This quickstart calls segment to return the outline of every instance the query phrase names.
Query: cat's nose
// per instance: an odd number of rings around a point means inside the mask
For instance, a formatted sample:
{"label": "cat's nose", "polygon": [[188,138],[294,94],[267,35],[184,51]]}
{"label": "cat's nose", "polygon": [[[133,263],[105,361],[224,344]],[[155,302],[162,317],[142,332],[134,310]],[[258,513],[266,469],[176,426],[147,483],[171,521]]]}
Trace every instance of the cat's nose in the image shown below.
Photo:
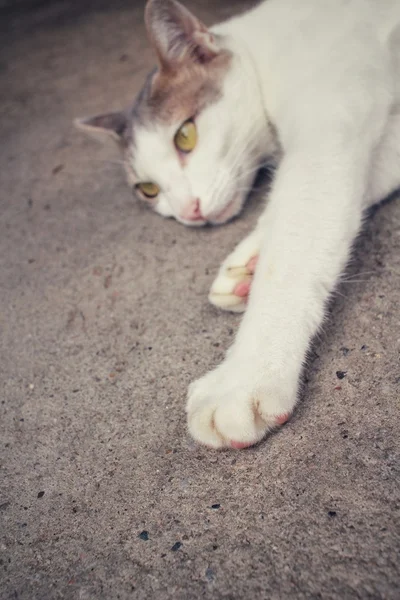
{"label": "cat's nose", "polygon": [[194,221],[205,220],[201,212],[200,205],[200,199],[193,199],[187,204],[183,210],[180,215],[181,219],[188,221]]}

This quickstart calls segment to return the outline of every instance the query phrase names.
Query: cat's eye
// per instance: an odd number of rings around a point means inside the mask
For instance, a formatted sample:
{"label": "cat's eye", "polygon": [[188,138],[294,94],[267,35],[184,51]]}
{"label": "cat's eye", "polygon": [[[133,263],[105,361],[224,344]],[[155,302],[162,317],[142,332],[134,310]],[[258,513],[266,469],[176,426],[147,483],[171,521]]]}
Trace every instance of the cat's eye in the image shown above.
{"label": "cat's eye", "polygon": [[174,141],[176,148],[182,152],[189,153],[193,151],[196,146],[197,142],[197,129],[195,123],[190,119],[183,124],[177,132],[175,136]]}
{"label": "cat's eye", "polygon": [[145,182],[147,183],[140,183],[136,186],[142,193],[142,194],[148,198],[153,198],[157,197],[160,192],[160,188],[155,184],[150,182]]}

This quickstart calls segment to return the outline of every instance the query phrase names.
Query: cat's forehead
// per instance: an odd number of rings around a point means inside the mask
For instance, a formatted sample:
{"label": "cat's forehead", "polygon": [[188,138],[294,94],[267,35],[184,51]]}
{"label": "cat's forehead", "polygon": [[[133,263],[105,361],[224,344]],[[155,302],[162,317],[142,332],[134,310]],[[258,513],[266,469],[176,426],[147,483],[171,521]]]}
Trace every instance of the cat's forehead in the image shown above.
{"label": "cat's forehead", "polygon": [[155,70],[151,72],[136,100],[131,112],[130,142],[135,146],[135,129],[152,128],[155,124],[169,126],[180,123],[189,118],[196,116],[205,108],[219,99],[223,93],[223,85],[226,74],[230,68],[231,56],[229,52],[223,52],[210,66],[194,65],[182,68],[174,72],[166,72]]}

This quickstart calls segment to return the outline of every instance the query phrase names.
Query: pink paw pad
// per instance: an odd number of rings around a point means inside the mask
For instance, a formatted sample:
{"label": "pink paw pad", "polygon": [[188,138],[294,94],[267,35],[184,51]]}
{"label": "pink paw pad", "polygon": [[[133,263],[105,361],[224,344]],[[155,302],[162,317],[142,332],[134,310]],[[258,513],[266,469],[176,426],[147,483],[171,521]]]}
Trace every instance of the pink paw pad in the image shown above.
{"label": "pink paw pad", "polygon": [[[246,298],[249,294],[251,286],[251,281],[245,280],[235,286],[233,294],[241,298]],[[246,268],[249,274],[249,275],[253,275],[255,271],[257,264],[258,260],[258,256],[254,256],[246,265]]]}
{"label": "pink paw pad", "polygon": [[290,418],[290,414],[288,413],[281,415],[276,418],[276,424],[280,426],[284,425],[289,419]]}
{"label": "pink paw pad", "polygon": [[[239,450],[245,449],[250,447],[256,444],[258,442],[239,442],[231,441],[230,444],[231,448]],[[275,418],[275,422],[276,426],[283,426],[289,419],[291,415],[290,413],[285,413]]]}
{"label": "pink paw pad", "polygon": [[254,441],[253,443],[251,442],[245,443],[247,442],[237,442],[231,441],[231,447],[234,449],[240,450],[248,448],[254,445]]}
{"label": "pink paw pad", "polygon": [[234,294],[239,297],[242,298],[246,298],[249,294],[251,285],[251,281],[243,281],[241,282],[235,286],[234,290]]}
{"label": "pink paw pad", "polygon": [[250,273],[253,274],[254,274],[258,261],[259,257],[257,256],[259,255],[255,256],[248,262],[246,266]]}

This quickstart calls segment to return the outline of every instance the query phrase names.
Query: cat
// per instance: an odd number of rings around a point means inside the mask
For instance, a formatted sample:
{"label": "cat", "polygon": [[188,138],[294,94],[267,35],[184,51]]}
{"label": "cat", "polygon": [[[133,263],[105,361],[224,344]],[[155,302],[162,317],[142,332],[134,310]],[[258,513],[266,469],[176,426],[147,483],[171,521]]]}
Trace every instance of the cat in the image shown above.
{"label": "cat", "polygon": [[195,440],[212,448],[245,448],[260,442],[268,432],[289,420],[298,401],[301,376],[309,347],[324,318],[325,308],[347,263],[366,210],[400,187],[400,1],[388,0],[267,0],[247,12],[209,29],[176,0],[148,0],[145,13],[147,31],[158,58],[158,67],[150,74],[131,108],[78,121],[79,128],[117,141],[123,153],[128,180],[137,195],[148,202],[163,217],[173,217],[187,226],[225,223],[240,213],[260,165],[269,161],[277,166],[266,208],[254,229],[222,264],[208,298],[215,306],[244,314],[237,336],[222,364],[190,385],[187,406],[188,428]]}

